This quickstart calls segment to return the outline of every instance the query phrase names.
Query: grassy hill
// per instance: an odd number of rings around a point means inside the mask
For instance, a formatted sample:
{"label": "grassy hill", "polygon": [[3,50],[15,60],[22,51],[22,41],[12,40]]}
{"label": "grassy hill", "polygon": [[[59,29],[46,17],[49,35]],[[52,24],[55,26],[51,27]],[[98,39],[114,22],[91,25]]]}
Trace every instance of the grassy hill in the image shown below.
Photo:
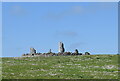
{"label": "grassy hill", "polygon": [[5,79],[118,79],[118,55],[82,55],[80,56],[59,56],[41,57],[6,57],[2,58],[2,78]]}

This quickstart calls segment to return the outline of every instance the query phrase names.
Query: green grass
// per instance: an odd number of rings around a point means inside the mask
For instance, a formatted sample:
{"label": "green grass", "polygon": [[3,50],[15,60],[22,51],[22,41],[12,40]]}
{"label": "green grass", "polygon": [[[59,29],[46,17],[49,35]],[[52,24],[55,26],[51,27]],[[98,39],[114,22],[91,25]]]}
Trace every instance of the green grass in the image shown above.
{"label": "green grass", "polygon": [[84,55],[82,56],[59,56],[41,57],[6,57],[2,58],[2,78],[5,79],[118,79],[118,55]]}

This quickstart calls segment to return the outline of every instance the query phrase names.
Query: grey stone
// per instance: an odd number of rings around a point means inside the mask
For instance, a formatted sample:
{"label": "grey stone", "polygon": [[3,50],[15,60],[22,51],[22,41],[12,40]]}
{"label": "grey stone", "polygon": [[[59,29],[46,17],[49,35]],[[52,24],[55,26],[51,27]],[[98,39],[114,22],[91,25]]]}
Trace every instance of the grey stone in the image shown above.
{"label": "grey stone", "polygon": [[90,55],[90,53],[89,52],[85,52],[85,55]]}
{"label": "grey stone", "polygon": [[82,55],[82,53],[79,53],[79,55]]}
{"label": "grey stone", "polygon": [[25,56],[27,54],[22,54],[22,56]]}
{"label": "grey stone", "polygon": [[59,44],[59,51],[60,53],[64,53],[65,52],[64,45],[61,41]]}
{"label": "grey stone", "polygon": [[51,48],[48,53],[52,53]]}
{"label": "grey stone", "polygon": [[77,49],[75,49],[75,54],[78,55],[79,53]]}
{"label": "grey stone", "polygon": [[33,48],[30,48],[30,54],[35,54],[36,52],[37,51]]}
{"label": "grey stone", "polygon": [[63,55],[71,55],[73,53],[69,52],[64,52]]}

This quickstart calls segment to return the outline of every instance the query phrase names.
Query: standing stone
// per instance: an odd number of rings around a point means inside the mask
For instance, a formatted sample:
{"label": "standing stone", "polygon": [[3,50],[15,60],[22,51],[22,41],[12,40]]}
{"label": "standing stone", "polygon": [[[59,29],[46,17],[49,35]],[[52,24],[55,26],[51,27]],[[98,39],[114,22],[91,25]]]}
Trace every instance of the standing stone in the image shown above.
{"label": "standing stone", "polygon": [[77,49],[75,49],[75,54],[78,55],[79,53]]}
{"label": "standing stone", "polygon": [[90,53],[89,52],[85,52],[85,55],[90,55]]}
{"label": "standing stone", "polygon": [[30,54],[35,54],[36,52],[37,51],[33,48],[30,48]]}
{"label": "standing stone", "polygon": [[82,55],[82,53],[79,53],[79,55]]}
{"label": "standing stone", "polygon": [[60,53],[64,53],[65,52],[64,45],[61,41],[59,44],[59,51]]}
{"label": "standing stone", "polygon": [[52,53],[51,48],[48,53]]}
{"label": "standing stone", "polygon": [[25,56],[25,54],[22,54],[22,56]]}

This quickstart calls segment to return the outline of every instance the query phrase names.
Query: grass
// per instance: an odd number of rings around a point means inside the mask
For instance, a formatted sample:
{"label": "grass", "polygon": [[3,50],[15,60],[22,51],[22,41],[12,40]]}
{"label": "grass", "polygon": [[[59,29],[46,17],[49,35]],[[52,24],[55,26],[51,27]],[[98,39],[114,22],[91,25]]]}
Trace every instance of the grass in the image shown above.
{"label": "grass", "polygon": [[84,56],[80,55],[82,56],[59,56],[41,57],[6,57],[2,58],[2,78],[5,79],[118,79],[118,55],[82,55]]}

